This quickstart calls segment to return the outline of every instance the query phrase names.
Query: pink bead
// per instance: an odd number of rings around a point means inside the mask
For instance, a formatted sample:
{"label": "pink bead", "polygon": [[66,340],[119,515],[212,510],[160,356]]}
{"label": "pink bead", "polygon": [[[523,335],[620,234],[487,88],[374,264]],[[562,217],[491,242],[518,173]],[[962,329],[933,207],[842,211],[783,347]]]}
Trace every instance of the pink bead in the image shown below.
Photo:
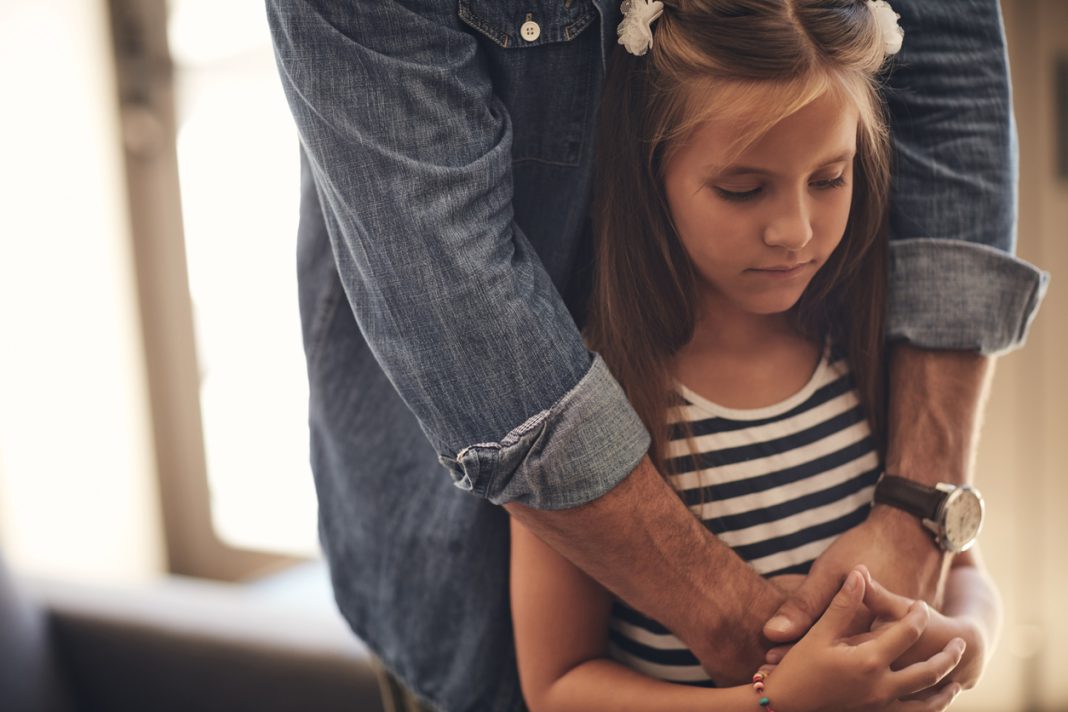
{"label": "pink bead", "polygon": [[762,681],[756,681],[753,686],[755,691],[759,693],[764,691],[765,686]]}
{"label": "pink bead", "polygon": [[764,672],[756,672],[751,680],[755,683],[758,682],[763,681],[766,677]]}

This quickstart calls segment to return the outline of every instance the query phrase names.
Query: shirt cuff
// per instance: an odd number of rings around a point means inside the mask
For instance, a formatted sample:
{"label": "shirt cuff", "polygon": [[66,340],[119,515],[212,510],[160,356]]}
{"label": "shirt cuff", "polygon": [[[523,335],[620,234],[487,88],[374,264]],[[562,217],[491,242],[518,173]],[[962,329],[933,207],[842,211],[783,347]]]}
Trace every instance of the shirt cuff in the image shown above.
{"label": "shirt cuff", "polygon": [[457,487],[481,496],[498,505],[514,502],[539,509],[563,509],[582,505],[607,493],[634,470],[648,450],[650,443],[649,434],[600,355],[594,354],[592,365],[578,383],[551,407],[533,416],[509,433],[499,442],[474,444],[459,451],[454,459],[439,455],[439,461],[448,468]]}
{"label": "shirt cuff", "polygon": [[919,348],[976,351],[986,355],[1003,353],[1021,347],[1048,286],[1049,274],[1022,260],[995,248],[966,241],[928,238],[912,238],[890,241],[888,340],[905,340]]}

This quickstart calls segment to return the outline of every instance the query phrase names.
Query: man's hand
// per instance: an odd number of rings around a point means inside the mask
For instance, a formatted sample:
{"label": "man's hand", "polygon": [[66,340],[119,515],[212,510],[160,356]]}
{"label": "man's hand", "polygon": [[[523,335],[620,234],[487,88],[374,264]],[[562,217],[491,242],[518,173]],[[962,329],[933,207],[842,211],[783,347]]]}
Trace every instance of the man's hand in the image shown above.
{"label": "man's hand", "polygon": [[807,577],[764,626],[764,635],[773,642],[785,643],[799,639],[824,612],[848,573],[858,564],[864,564],[876,580],[883,582],[887,588],[910,598],[922,598],[935,607],[940,606],[940,586],[945,565],[944,556],[914,517],[886,506],[876,506],[865,522],[840,536],[814,563]]}

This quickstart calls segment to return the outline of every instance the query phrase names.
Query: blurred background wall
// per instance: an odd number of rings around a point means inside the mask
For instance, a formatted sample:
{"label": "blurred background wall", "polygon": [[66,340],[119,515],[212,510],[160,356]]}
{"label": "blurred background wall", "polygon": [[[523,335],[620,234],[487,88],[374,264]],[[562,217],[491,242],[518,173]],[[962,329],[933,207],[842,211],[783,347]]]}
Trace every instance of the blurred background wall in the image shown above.
{"label": "blurred background wall", "polygon": [[[298,183],[296,136],[275,73],[261,2],[243,0],[0,0],[0,405],[0,550],[23,575],[115,583],[143,581],[170,574],[249,582],[316,557],[314,492],[307,464],[304,372],[296,310],[294,254]],[[1004,0],[1021,149],[1019,255],[1054,273],[1054,281],[1025,349],[999,359],[975,474],[990,504],[982,548],[1005,597],[1007,613],[1004,639],[979,691],[964,695],[955,710],[1068,710],[1068,613],[1060,603],[1068,586],[1068,486],[1061,463],[1068,461],[1068,303],[1060,286],[1068,265],[1068,4],[1059,0]]]}

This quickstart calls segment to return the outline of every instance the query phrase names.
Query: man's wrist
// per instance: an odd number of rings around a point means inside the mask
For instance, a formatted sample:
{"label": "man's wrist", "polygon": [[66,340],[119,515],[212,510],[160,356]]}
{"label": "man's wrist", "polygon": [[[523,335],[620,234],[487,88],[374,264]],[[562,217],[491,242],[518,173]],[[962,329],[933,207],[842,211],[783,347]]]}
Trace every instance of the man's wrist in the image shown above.
{"label": "man's wrist", "polygon": [[941,549],[950,553],[961,553],[973,546],[982,527],[985,508],[983,497],[976,487],[966,484],[939,483],[932,487],[902,477],[884,474],[877,483],[874,493],[874,503],[887,504],[904,511],[918,518],[932,534]]}
{"label": "man's wrist", "polygon": [[910,552],[925,558],[939,556],[943,553],[931,534],[917,517],[896,507],[886,504],[874,503],[868,518],[876,525],[880,526],[885,536],[896,540],[899,536],[903,545],[901,548],[908,548]]}
{"label": "man's wrist", "polygon": [[[762,664],[767,651],[773,644],[762,635],[763,623],[771,617],[786,600],[785,593],[766,579],[760,579],[760,585],[752,587],[745,597],[746,607],[736,617],[726,618],[721,609],[714,610],[710,618],[697,628],[706,632],[706,637],[698,641],[691,641],[689,645],[700,659],[722,658],[722,650],[736,650],[736,655],[728,661],[723,661],[731,667],[717,671],[717,683],[723,685],[741,684],[749,681],[754,670]],[[716,600],[717,592],[709,592],[709,600]],[[701,647],[707,651],[703,656]]]}
{"label": "man's wrist", "polygon": [[887,475],[893,475],[911,480],[925,486],[932,487],[939,483],[946,483],[958,485],[967,483],[969,479],[966,469],[963,465],[959,467],[944,467],[918,466],[918,463],[913,463],[910,467],[888,461],[884,470]]}
{"label": "man's wrist", "polygon": [[910,564],[918,574],[915,578],[916,590],[903,590],[894,592],[914,598],[920,598],[939,608],[943,595],[944,574],[947,570],[951,560],[939,546],[932,535],[915,516],[889,505],[874,504],[867,522],[879,530],[877,540],[896,549]]}

